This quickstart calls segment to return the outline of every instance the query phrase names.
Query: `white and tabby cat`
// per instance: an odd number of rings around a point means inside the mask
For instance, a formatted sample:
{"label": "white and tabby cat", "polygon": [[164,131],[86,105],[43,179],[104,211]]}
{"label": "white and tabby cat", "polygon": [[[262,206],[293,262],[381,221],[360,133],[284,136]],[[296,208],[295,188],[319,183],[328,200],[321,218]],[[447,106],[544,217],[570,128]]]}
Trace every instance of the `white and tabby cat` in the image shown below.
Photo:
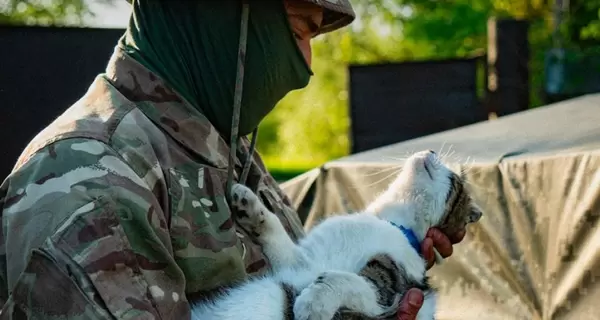
{"label": "white and tabby cat", "polygon": [[233,206],[239,217],[261,243],[265,254],[272,264],[272,272],[267,276],[252,279],[241,285],[226,289],[215,297],[193,304],[193,319],[201,320],[224,319],[248,320],[269,319],[287,319],[306,320],[394,318],[401,297],[409,288],[418,287],[425,291],[425,301],[417,317],[418,320],[432,320],[435,316],[435,295],[427,283],[426,264],[419,252],[419,245],[429,228],[435,226],[450,234],[470,223],[478,221],[482,214],[465,189],[461,178],[441,163],[433,151],[415,153],[407,159],[397,179],[364,212],[330,217],[316,226],[297,244],[290,239],[276,216],[265,208],[256,195],[245,186],[235,185],[232,192]]}

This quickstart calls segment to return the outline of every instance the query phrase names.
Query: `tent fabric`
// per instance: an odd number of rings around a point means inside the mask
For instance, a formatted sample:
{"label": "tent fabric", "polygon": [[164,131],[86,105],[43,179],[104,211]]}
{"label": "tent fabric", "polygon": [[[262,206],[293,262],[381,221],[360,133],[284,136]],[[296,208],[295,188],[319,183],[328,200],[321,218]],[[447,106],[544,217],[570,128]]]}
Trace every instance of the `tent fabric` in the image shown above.
{"label": "tent fabric", "polygon": [[468,235],[462,243],[456,246],[452,257],[430,270],[431,283],[439,289],[438,319],[529,319],[600,319],[600,146],[600,94],[586,96],[365,152],[331,162],[281,185],[299,209],[307,230],[324,218],[337,214],[346,214],[363,208],[386,188],[401,167],[404,158],[414,151],[429,149],[442,152],[453,169],[464,172],[475,201],[483,208],[484,215],[478,224],[469,226]]}

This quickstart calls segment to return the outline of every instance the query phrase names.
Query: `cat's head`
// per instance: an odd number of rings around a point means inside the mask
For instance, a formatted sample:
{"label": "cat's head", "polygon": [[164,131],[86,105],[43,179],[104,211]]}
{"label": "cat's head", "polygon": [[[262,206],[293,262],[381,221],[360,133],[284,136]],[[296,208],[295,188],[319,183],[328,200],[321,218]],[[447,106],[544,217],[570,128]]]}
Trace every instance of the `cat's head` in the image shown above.
{"label": "cat's head", "polygon": [[482,211],[473,201],[465,185],[463,178],[444,165],[438,155],[432,151],[424,151],[413,154],[406,160],[396,181],[390,186],[396,194],[406,201],[410,202],[412,207],[416,209],[416,214],[421,215],[422,221],[426,223],[426,227],[438,227],[446,234],[453,234],[462,229],[469,223],[477,222],[482,216]]}

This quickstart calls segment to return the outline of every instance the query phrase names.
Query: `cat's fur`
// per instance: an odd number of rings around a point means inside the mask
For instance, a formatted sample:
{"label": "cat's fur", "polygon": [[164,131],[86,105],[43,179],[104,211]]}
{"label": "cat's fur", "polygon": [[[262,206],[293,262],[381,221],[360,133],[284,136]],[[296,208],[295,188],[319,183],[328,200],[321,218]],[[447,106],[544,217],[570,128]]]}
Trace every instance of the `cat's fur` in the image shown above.
{"label": "cat's fur", "polygon": [[232,319],[238,320],[279,319],[315,320],[344,319],[394,318],[400,297],[410,288],[417,287],[425,291],[425,301],[417,317],[418,320],[433,320],[435,315],[435,294],[427,283],[426,262],[410,244],[407,237],[397,226],[403,226],[412,230],[419,242],[423,240],[428,229],[434,225],[449,234],[461,229],[468,223],[479,221],[482,214],[465,189],[461,178],[441,163],[433,151],[415,153],[407,159],[397,179],[364,212],[330,217],[315,227],[297,244],[290,239],[276,216],[268,211],[252,191],[241,185],[235,185],[232,192],[233,206],[263,247],[264,252],[272,265],[272,273],[264,277],[252,279],[242,285],[227,290],[215,298],[193,304],[193,320]]}

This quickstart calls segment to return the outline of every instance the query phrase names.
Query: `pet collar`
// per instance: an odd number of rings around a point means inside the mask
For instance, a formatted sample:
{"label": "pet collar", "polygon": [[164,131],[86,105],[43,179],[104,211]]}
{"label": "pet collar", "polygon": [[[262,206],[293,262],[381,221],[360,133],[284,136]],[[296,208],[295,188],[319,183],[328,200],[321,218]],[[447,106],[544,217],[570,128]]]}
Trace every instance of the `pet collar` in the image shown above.
{"label": "pet collar", "polygon": [[417,253],[421,254],[420,242],[418,240],[413,230],[408,228],[403,227],[405,226],[395,224],[394,222],[388,221],[391,224],[400,230],[405,236],[409,242],[412,247],[417,251]]}

